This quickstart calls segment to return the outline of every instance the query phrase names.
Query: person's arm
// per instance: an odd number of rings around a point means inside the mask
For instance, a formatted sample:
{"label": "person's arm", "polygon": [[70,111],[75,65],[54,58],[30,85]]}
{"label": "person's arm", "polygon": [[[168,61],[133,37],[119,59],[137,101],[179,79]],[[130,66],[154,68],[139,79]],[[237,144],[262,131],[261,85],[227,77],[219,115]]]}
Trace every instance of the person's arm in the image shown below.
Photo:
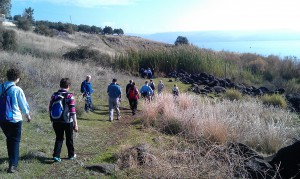
{"label": "person's arm", "polygon": [[76,114],[74,114],[73,119],[73,126],[74,124],[73,128],[75,132],[78,132],[78,127],[77,118]]}
{"label": "person's arm", "polygon": [[29,109],[29,104],[28,104],[24,93],[22,89],[21,88],[17,94],[17,96],[18,104],[23,114],[25,114],[26,118],[27,118],[27,122],[30,122],[31,121],[31,117],[29,113],[30,112]]}

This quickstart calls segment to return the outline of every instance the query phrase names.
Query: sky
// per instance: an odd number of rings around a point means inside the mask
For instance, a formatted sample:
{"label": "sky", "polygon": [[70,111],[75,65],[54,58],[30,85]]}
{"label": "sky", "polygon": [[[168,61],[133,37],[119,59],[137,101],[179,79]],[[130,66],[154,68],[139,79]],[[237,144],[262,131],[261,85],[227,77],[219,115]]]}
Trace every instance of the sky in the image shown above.
{"label": "sky", "polygon": [[125,33],[146,34],[151,34],[165,32],[172,32],[195,31],[228,30],[256,31],[263,30],[287,30],[300,31],[300,0],[12,0],[11,16],[20,15],[24,12],[24,9],[30,7],[34,9],[34,16],[35,20],[47,20],[53,22],[93,25],[100,27],[110,26],[113,28],[122,28]]}

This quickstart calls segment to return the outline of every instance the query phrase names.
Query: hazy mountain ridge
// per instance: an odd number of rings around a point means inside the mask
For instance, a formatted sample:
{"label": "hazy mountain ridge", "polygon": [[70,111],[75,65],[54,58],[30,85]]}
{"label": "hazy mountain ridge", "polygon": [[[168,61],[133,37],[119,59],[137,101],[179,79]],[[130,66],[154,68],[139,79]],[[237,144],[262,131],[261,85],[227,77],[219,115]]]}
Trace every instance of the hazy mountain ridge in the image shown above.
{"label": "hazy mountain ridge", "polygon": [[300,40],[300,31],[282,30],[274,30],[272,31],[205,31],[183,32],[169,32],[150,34],[139,34],[138,36],[148,39],[173,44],[178,36],[183,36],[187,37],[190,43],[201,42],[215,42],[238,41],[269,41],[292,40]]}

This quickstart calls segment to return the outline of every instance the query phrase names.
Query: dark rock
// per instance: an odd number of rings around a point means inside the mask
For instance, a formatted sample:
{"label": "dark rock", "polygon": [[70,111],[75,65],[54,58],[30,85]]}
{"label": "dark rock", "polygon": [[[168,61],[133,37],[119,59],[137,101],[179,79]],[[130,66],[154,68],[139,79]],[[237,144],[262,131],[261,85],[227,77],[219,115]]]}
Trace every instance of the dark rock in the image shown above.
{"label": "dark rock", "polygon": [[216,93],[221,93],[226,92],[226,89],[224,87],[218,86],[214,86],[213,89]]}
{"label": "dark rock", "polygon": [[289,146],[283,148],[278,151],[271,162],[270,163],[273,167],[274,168],[279,168],[280,175],[284,178],[300,178],[300,172],[299,174],[300,168],[300,141],[298,141],[293,144]]}
{"label": "dark rock", "polygon": [[[243,164],[240,165],[245,167],[246,171],[247,178],[255,178],[260,179],[258,178],[270,179],[274,179],[279,178],[276,173],[276,172],[270,164],[265,160],[263,156],[261,156],[256,152],[248,146],[240,143],[231,143],[227,146],[231,152],[231,154],[240,156],[243,160]],[[241,171],[238,169],[236,169],[235,174],[236,172],[236,176],[242,176],[243,171]]]}
{"label": "dark rock", "polygon": [[118,166],[114,164],[99,164],[95,165],[91,165],[84,167],[87,169],[101,173],[105,174],[106,175],[111,175],[117,171],[119,170]]}

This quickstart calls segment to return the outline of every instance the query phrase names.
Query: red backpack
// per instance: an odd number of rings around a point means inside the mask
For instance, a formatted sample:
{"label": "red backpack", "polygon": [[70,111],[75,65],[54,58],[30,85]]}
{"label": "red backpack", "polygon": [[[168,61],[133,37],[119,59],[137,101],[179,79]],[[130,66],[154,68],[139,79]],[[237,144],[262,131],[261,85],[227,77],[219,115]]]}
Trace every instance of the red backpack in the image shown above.
{"label": "red backpack", "polygon": [[135,100],[139,99],[139,95],[137,89],[135,88],[130,88],[129,91],[129,99],[131,100]]}

